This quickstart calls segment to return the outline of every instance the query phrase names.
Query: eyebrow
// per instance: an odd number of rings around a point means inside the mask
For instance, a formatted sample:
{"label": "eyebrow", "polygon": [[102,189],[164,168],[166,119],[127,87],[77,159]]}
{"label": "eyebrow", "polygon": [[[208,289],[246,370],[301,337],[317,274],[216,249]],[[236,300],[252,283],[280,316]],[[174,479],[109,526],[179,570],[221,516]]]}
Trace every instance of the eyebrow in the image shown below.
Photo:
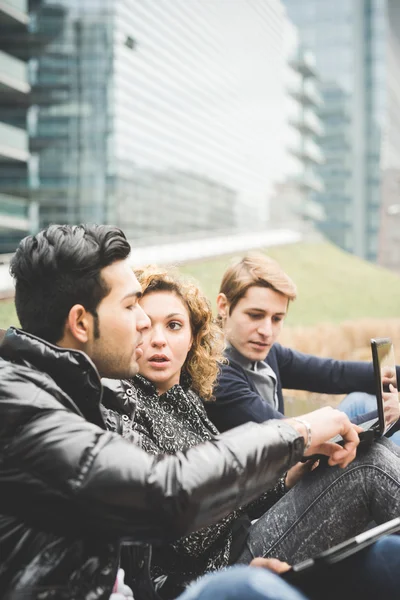
{"label": "eyebrow", "polygon": [[[264,314],[268,312],[268,309],[252,308],[251,307],[247,309],[247,311],[263,313]],[[287,314],[286,311],[282,312],[272,313],[275,315],[285,315]]]}
{"label": "eyebrow", "polygon": [[176,316],[183,316],[181,317],[186,316],[182,313],[176,312],[174,312],[169,314],[164,318],[168,319]]}
{"label": "eyebrow", "polygon": [[136,291],[130,292],[125,295],[121,300],[121,302],[122,302],[129,298],[135,298],[139,299],[143,296],[142,291],[138,290]]}

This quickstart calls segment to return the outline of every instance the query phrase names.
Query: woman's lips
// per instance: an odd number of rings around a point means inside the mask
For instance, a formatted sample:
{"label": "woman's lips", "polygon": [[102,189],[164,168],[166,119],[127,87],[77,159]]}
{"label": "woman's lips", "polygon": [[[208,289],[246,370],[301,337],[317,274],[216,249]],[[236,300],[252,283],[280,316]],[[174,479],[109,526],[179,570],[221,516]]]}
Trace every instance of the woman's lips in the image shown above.
{"label": "woman's lips", "polygon": [[148,359],[148,363],[152,366],[152,368],[158,369],[162,369],[166,367],[166,365],[168,365],[170,361],[167,356],[163,355],[154,355]]}

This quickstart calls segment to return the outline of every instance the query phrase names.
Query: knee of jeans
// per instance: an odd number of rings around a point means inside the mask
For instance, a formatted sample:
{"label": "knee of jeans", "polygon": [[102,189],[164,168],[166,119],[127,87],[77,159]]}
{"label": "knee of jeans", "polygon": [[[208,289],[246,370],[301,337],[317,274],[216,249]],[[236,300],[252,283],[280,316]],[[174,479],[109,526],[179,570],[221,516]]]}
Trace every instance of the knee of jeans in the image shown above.
{"label": "knee of jeans", "polygon": [[398,446],[400,446],[400,431],[396,431],[395,433],[390,436],[389,437],[390,441]]}
{"label": "knee of jeans", "polygon": [[373,551],[375,555],[387,562],[394,558],[397,562],[397,567],[400,568],[400,536],[396,535],[389,535],[382,538],[375,543],[373,547]]}
{"label": "knee of jeans", "polygon": [[400,565],[400,537],[397,535],[390,535],[382,538],[373,544],[366,556],[366,560],[363,565],[365,571],[369,574],[368,577],[371,581],[375,582],[377,578],[383,579],[387,578],[391,579],[394,577],[400,581],[399,575]]}
{"label": "knee of jeans", "polygon": [[[249,579],[247,583],[249,594],[246,594],[245,598],[249,600],[254,597],[262,600],[306,600],[302,593],[285,582],[280,576],[265,569],[259,568],[251,568],[249,569],[254,572],[249,574]],[[254,593],[260,595],[255,597]]]}
{"label": "knee of jeans", "polygon": [[215,600],[216,597],[222,600],[263,600],[305,600],[304,596],[298,591],[290,586],[276,574],[261,568],[245,566],[236,566],[229,568],[225,571],[206,576],[195,583],[182,595],[179,600]]}
{"label": "knee of jeans", "polygon": [[376,408],[376,397],[370,394],[363,392],[352,392],[346,396],[338,406],[339,409],[345,412],[351,417],[354,417],[373,410]]}

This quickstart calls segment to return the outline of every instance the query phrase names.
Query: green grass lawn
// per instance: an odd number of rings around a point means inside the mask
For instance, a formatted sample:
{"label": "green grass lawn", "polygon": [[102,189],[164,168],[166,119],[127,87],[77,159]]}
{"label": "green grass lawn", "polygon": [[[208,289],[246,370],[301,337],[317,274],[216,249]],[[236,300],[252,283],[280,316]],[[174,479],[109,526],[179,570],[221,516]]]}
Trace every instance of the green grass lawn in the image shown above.
{"label": "green grass lawn", "polygon": [[[279,262],[283,268],[293,279],[298,287],[298,299],[291,305],[287,321],[287,325],[312,325],[328,321],[333,323],[366,317],[385,318],[400,316],[400,277],[388,271],[350,255],[327,243],[300,243],[292,245],[274,247],[264,251]],[[215,306],[215,300],[222,274],[232,258],[225,256],[203,261],[198,261],[181,265],[181,270],[197,279],[204,291]],[[11,324],[19,325],[12,301],[1,301],[0,306],[0,327],[4,328]]]}
{"label": "green grass lawn", "polygon": [[[292,245],[279,246],[268,249],[264,252],[276,259],[298,286],[298,297],[290,308],[287,320],[287,325],[312,325],[324,322],[338,323],[342,321],[367,317],[384,318],[400,316],[400,277],[387,270],[367,262],[347,253],[328,243],[300,243]],[[232,257],[220,257],[215,259],[187,264],[181,267],[182,271],[195,277],[215,307],[215,300],[222,275]]]}
{"label": "green grass lawn", "polygon": [[0,328],[6,328],[11,325],[19,326],[18,318],[15,311],[14,304],[13,300],[5,300],[0,302]]}

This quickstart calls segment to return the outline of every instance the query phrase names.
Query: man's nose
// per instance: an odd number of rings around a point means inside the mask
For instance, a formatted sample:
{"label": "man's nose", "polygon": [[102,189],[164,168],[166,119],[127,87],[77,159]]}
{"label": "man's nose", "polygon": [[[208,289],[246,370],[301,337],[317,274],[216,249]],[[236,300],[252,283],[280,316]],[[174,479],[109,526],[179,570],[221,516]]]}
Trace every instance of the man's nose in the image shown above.
{"label": "man's nose", "polygon": [[151,323],[150,319],[140,305],[138,307],[138,311],[136,325],[137,330],[142,332],[150,327]]}
{"label": "man's nose", "polygon": [[259,324],[258,331],[261,335],[268,336],[272,334],[272,324],[271,319],[263,319]]}

